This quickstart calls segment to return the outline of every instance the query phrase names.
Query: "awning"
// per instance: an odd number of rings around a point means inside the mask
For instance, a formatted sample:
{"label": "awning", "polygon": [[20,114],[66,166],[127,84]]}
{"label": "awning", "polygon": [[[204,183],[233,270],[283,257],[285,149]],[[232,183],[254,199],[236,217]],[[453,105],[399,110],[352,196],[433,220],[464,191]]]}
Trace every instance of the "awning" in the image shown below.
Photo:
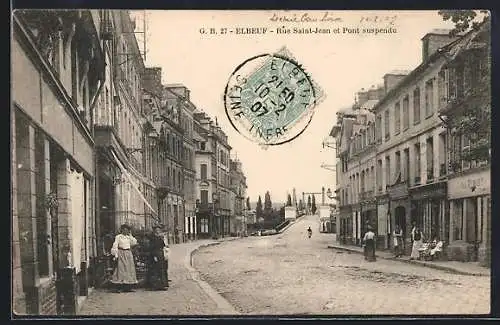
{"label": "awning", "polygon": [[151,206],[143,194],[139,189],[137,185],[133,180],[129,173],[120,161],[112,150],[111,151],[111,152],[115,160],[121,171],[126,177],[128,181],[138,193],[140,198],[141,198],[154,215],[158,216],[157,212]]}

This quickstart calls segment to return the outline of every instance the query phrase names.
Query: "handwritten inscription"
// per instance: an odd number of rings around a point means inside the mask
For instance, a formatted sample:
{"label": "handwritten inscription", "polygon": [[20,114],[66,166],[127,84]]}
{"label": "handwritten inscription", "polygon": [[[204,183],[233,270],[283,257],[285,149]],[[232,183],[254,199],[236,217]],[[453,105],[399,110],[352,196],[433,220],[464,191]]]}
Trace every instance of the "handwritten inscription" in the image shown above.
{"label": "handwritten inscription", "polygon": [[[340,17],[335,16],[333,13],[326,11],[328,12],[317,13],[319,14],[305,13],[273,13],[269,19],[271,22],[288,23],[316,23],[320,22],[323,23],[327,22],[332,23],[341,23],[345,21]],[[363,15],[358,18],[358,23],[365,24],[365,23],[374,24],[386,24],[393,27],[397,19],[397,15]]]}
{"label": "handwritten inscription", "polygon": [[334,22],[339,23],[343,21],[342,18],[333,16],[330,12],[324,12],[320,17],[312,16],[311,14],[307,13],[300,14],[294,13],[290,15],[284,14],[273,13],[272,17],[269,20],[273,22],[288,23],[304,23],[327,22]]}

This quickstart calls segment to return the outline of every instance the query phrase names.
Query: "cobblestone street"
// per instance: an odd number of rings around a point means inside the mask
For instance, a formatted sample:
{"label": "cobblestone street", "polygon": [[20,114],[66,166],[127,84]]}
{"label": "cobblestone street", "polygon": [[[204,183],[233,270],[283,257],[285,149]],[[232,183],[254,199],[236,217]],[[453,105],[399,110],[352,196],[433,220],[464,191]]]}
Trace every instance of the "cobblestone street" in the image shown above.
{"label": "cobblestone street", "polygon": [[[194,266],[201,274],[203,279],[219,291],[241,314],[487,314],[490,309],[490,278],[451,274],[440,270],[388,260],[380,259],[373,263],[366,262],[362,255],[326,248],[334,235],[318,233],[318,216],[305,216],[282,234],[274,236],[252,237],[201,249],[194,256]],[[306,230],[310,225],[314,232],[311,239],[307,238]]]}

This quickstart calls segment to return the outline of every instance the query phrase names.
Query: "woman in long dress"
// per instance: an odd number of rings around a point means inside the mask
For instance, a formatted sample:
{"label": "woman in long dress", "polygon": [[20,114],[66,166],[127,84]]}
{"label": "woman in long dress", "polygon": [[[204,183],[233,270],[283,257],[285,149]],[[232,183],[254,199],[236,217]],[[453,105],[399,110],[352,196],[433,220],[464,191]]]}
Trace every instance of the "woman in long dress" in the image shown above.
{"label": "woman in long dress", "polygon": [[403,249],[402,245],[402,241],[403,233],[398,224],[396,226],[393,232],[393,237],[394,253],[395,257],[400,257],[402,254],[402,249]]}
{"label": "woman in long dress", "polygon": [[410,255],[410,260],[419,259],[420,257],[420,251],[419,251],[423,244],[423,235],[420,229],[421,228],[417,226],[413,232],[412,234],[412,238],[413,242],[411,256]]}
{"label": "woman in long dress", "polygon": [[131,248],[137,245],[137,240],[131,235],[131,228],[125,224],[120,227],[120,234],[116,235],[115,240],[111,249],[111,253],[114,257],[117,264],[110,282],[116,285],[116,292],[124,291],[128,292],[133,291],[132,286],[138,283],[136,273],[134,259]]}
{"label": "woman in long dress", "polygon": [[376,261],[375,252],[375,235],[373,231],[372,232],[372,227],[369,225],[367,228],[367,232],[366,232],[363,240],[365,245],[365,260],[372,262],[372,261]]}
{"label": "woman in long dress", "polygon": [[149,268],[148,266],[149,277],[149,284],[153,290],[164,290],[168,287],[167,268],[164,251],[166,246],[162,235],[160,226],[155,226],[153,229],[153,234],[150,241]]}

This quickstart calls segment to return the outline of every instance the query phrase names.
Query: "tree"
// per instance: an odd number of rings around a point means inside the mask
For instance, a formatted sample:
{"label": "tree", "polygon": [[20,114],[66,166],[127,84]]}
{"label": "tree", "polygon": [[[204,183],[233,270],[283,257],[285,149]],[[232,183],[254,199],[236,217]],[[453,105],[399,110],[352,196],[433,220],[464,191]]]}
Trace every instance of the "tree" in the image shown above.
{"label": "tree", "polygon": [[444,21],[450,20],[456,25],[450,34],[455,35],[471,31],[477,31],[482,28],[483,30],[474,37],[486,45],[482,54],[470,55],[468,59],[472,61],[481,62],[481,64],[475,64],[480,67],[477,75],[479,76],[461,100],[466,105],[461,105],[462,111],[447,119],[446,124],[454,136],[459,137],[464,135],[468,137],[470,141],[470,150],[461,153],[460,159],[466,162],[479,161],[490,161],[491,137],[491,60],[490,25],[488,11],[482,10],[478,13],[485,15],[482,20],[477,20],[478,12],[474,10],[442,10],[438,12]]}
{"label": "tree", "polygon": [[311,208],[312,214],[315,214],[317,208],[316,205],[315,199],[315,195],[312,196],[312,201]]}
{"label": "tree", "polygon": [[289,206],[292,206],[292,201],[291,196],[289,193],[287,199],[287,204],[285,205]]}
{"label": "tree", "polygon": [[[445,21],[451,20],[455,25],[454,29],[451,32],[452,36],[466,32],[471,29],[475,29],[479,28],[480,22],[476,20],[478,12],[474,10],[440,10],[438,13],[443,19]],[[487,10],[480,10],[479,13],[483,14],[485,19],[489,18]]]}
{"label": "tree", "polygon": [[259,194],[258,200],[256,206],[256,217],[258,221],[259,219],[259,218],[263,217],[263,209],[262,204],[261,197]]}
{"label": "tree", "polygon": [[299,212],[300,211],[302,211],[304,207],[304,205],[302,199],[300,199],[298,205]]}
{"label": "tree", "polygon": [[270,194],[268,190],[265,194],[264,207],[264,218],[272,218],[272,204]]}
{"label": "tree", "polygon": [[247,210],[251,210],[250,199],[251,198],[247,197],[246,202],[246,208]]}
{"label": "tree", "polygon": [[311,204],[311,197],[309,194],[308,198],[307,207],[308,210],[311,209],[312,205]]}

